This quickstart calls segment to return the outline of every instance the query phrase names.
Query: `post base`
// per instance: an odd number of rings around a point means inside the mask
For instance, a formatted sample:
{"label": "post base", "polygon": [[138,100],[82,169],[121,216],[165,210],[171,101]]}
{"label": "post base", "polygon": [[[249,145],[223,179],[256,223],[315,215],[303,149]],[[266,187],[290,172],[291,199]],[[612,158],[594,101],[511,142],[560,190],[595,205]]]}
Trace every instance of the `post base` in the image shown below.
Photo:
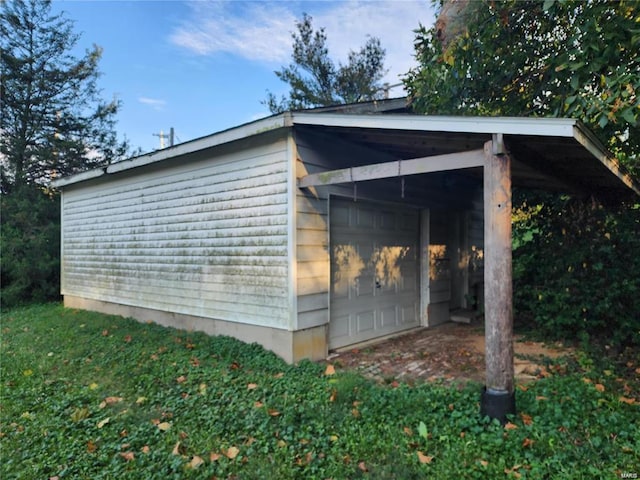
{"label": "post base", "polygon": [[493,419],[497,419],[504,425],[507,421],[507,415],[516,413],[515,398],[515,393],[501,390],[483,388],[481,396],[480,413],[484,416],[486,415]]}

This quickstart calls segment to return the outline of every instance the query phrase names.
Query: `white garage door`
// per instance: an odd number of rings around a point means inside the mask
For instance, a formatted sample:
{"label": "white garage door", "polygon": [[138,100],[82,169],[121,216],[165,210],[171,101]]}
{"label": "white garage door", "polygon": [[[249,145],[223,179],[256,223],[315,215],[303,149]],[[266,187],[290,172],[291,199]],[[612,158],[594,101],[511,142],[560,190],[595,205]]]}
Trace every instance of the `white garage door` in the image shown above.
{"label": "white garage door", "polygon": [[330,207],[331,269],[331,293],[329,339],[329,348],[336,348],[397,332],[419,325],[418,311],[419,307],[419,211],[367,202],[337,199],[332,198]]}

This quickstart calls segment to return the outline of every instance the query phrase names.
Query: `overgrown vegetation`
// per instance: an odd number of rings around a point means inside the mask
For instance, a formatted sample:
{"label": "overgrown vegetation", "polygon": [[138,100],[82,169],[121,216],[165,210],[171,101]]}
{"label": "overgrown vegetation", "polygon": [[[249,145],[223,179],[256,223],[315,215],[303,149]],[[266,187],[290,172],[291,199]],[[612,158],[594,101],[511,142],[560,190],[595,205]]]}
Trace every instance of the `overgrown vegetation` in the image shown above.
{"label": "overgrown vegetation", "polygon": [[638,358],[617,371],[595,366],[587,355],[578,354],[578,362],[563,360],[547,366],[544,378],[516,389],[519,412],[503,427],[478,415],[479,384],[458,389],[440,384],[378,386],[350,372],[332,372],[323,365],[306,362],[291,367],[260,347],[222,337],[216,338],[98,314],[64,309],[53,304],[13,310],[2,317],[0,430],[0,474],[4,479],[222,478],[401,478],[619,478],[622,473],[636,473],[640,460],[640,394],[637,377]]}
{"label": "overgrown vegetation", "polygon": [[593,341],[601,346],[608,345],[617,350],[640,346],[640,249],[640,204],[630,207],[606,208],[594,201],[587,202],[566,197],[558,199],[548,196],[539,199],[530,195],[521,204],[514,217],[514,301],[517,319],[531,322],[537,333],[550,338],[578,339],[585,342]]}
{"label": "overgrown vegetation", "polygon": [[48,301],[59,298],[60,284],[60,208],[58,196],[48,193],[39,187],[26,185],[21,187],[19,193],[0,195],[0,209],[2,216],[0,227],[2,261],[0,262],[1,304],[3,310],[25,303]]}
{"label": "overgrown vegetation", "polygon": [[[466,1],[441,0],[439,21],[432,28],[422,27],[416,32],[415,49],[419,66],[408,72],[405,83],[416,111],[429,114],[572,117],[580,119],[631,173],[639,173],[640,133],[638,117],[640,110],[640,37],[638,33],[640,10],[638,2],[597,0],[586,2],[580,0]],[[528,320],[536,332],[551,338],[595,339],[618,350],[640,343],[640,263],[638,259],[640,228],[638,198],[607,199],[606,207],[594,200],[529,192],[514,201],[514,299],[518,320]]]}

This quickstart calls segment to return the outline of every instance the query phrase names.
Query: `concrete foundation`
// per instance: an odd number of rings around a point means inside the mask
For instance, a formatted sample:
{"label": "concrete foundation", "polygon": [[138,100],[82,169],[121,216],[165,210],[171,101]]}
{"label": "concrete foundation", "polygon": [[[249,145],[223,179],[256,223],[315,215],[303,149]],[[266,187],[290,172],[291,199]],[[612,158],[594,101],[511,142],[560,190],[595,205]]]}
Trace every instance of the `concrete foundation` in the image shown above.
{"label": "concrete foundation", "polygon": [[87,310],[133,318],[141,322],[151,322],[164,326],[193,331],[201,331],[213,336],[224,335],[236,338],[247,343],[257,343],[281,357],[288,363],[294,363],[303,359],[316,360],[323,360],[328,356],[327,331],[327,325],[319,326],[302,330],[292,331],[195,316],[126,305],[73,296],[64,295],[64,307]]}

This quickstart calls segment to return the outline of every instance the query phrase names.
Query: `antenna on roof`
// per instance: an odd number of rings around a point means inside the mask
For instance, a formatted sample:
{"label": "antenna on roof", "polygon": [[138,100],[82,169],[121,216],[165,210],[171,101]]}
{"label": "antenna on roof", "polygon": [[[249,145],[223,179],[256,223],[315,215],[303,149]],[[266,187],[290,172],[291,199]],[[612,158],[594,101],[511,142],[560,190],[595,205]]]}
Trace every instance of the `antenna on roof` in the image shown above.
{"label": "antenna on roof", "polygon": [[175,136],[173,127],[171,127],[169,133],[170,134],[164,134],[162,130],[161,130],[159,134],[154,133],[153,136],[155,136],[159,137],[160,141],[160,149],[164,149],[165,147],[164,140],[167,139],[169,140],[169,147],[173,147],[174,145],[174,138]]}

